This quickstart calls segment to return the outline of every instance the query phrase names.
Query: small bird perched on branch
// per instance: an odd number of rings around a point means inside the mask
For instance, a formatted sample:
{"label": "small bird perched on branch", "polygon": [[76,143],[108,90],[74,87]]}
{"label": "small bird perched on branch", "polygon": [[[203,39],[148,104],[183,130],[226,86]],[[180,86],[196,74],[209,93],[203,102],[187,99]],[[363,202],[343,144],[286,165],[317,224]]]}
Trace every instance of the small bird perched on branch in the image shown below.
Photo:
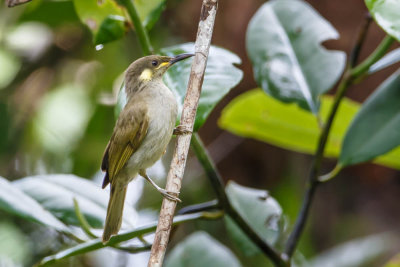
{"label": "small bird perched on branch", "polygon": [[125,87],[127,98],[127,104],[121,112],[114,128],[113,133],[105,150],[101,166],[102,170],[106,172],[103,183],[103,189],[110,183],[110,197],[102,240],[105,244],[113,234],[117,234],[121,226],[124,202],[128,184],[139,174],[147,180],[165,197],[175,201],[180,201],[172,192],[168,192],[155,184],[146,173],[146,169],[153,165],[164,153],[173,133],[181,134],[189,131],[179,126],[174,130],[177,114],[177,104],[174,95],[164,83],[162,77],[169,67],[179,61],[193,56],[193,54],[182,54],[175,57],[160,56],[154,55],[143,57],[133,62],[125,72]]}

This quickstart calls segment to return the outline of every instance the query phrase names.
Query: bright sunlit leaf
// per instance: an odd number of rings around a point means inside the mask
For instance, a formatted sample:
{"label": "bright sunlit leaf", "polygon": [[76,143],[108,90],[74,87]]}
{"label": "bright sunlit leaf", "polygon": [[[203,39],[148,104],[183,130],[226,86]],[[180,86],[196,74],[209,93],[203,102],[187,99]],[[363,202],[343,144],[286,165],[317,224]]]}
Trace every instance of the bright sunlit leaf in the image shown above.
{"label": "bright sunlit leaf", "polygon": [[[240,95],[228,104],[223,111],[219,121],[220,127],[240,136],[252,138],[287,149],[310,154],[315,153],[320,132],[316,118],[311,114],[293,104],[285,104],[267,95],[260,89],[255,89]],[[345,98],[341,104],[332,127],[325,151],[325,156],[332,157],[338,157],[340,152],[344,136],[353,118],[361,106],[357,103]],[[390,167],[400,169],[400,149],[396,149],[385,155],[379,157],[373,162]],[[332,96],[322,96],[320,115],[323,121],[326,121],[327,116],[333,101]]]}

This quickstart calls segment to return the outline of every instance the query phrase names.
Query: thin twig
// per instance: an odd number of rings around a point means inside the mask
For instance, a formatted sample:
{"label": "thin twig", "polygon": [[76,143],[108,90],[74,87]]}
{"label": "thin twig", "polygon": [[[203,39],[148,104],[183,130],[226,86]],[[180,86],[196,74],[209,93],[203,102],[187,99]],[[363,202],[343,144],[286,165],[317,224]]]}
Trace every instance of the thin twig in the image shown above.
{"label": "thin twig", "polygon": [[82,213],[79,207],[78,200],[77,202],[76,198],[73,198],[74,207],[75,213],[77,217],[83,231],[85,232],[88,237],[93,238],[97,238],[97,236],[91,232],[93,231],[90,230],[91,226],[90,225]]}
{"label": "thin twig", "polygon": [[187,214],[196,212],[205,211],[215,210],[219,208],[220,206],[217,200],[213,200],[206,202],[192,205],[184,207],[185,208],[180,209],[177,213],[179,215]]}
{"label": "thin twig", "polygon": [[372,21],[372,17],[369,12],[368,12],[365,17],[365,21],[360,30],[358,36],[356,43],[350,53],[349,63],[350,67],[352,67],[356,65],[361,51],[362,47],[365,42],[365,38],[366,38],[369,27]]}
{"label": "thin twig", "polygon": [[[111,247],[115,247],[119,243],[133,239],[155,231],[157,225],[154,221],[148,224],[137,228],[135,230],[119,234],[111,237],[110,241],[105,246],[100,238],[94,239],[78,245],[74,247],[61,251],[54,255],[45,258],[38,264],[35,266],[52,266],[57,262],[63,259],[97,250],[107,246]],[[173,226],[178,225],[182,223],[200,219],[210,220],[214,220],[222,217],[223,213],[219,211],[215,212],[203,212],[193,213],[185,215],[180,215],[175,217],[173,221]]]}
{"label": "thin twig", "polygon": [[135,30],[142,50],[144,55],[149,55],[154,53],[153,49],[150,42],[148,35],[145,28],[144,28],[142,24],[136,8],[133,2],[132,1],[134,0],[120,0],[120,1],[125,7],[132,21]]}
{"label": "thin twig", "polygon": [[[200,17],[200,19],[195,46],[195,55],[190,74],[187,92],[184,102],[181,118],[181,125],[192,132],[194,123],[206,66],[216,14],[218,0],[203,0]],[[171,230],[172,222],[176,206],[176,202],[164,198],[159,216],[159,220],[148,265],[150,267],[157,267],[162,266],[163,260],[169,239],[169,235]],[[172,192],[179,192],[181,187],[181,181],[183,176],[192,134],[187,134],[177,136],[176,146],[171,165],[167,178],[166,190]]]}
{"label": "thin twig", "polygon": [[130,253],[137,253],[150,250],[152,245],[150,244],[146,244],[142,246],[125,246],[113,247],[116,249]]}
{"label": "thin twig", "polygon": [[257,245],[259,249],[265,253],[272,261],[276,266],[287,266],[288,264],[284,258],[271,246],[261,237],[254,230],[242,216],[233,208],[225,191],[223,181],[216,167],[208,154],[206,149],[203,144],[198,134],[194,134],[191,146],[196,155],[204,169],[206,174],[209,179],[216,194],[220,204],[225,212],[239,227],[247,236],[253,242]]}
{"label": "thin twig", "polygon": [[[289,259],[291,258],[297,245],[301,234],[304,228],[309,212],[312,201],[316,191],[317,187],[321,182],[318,178],[323,158],[324,151],[335,116],[342,100],[349,86],[358,78],[363,76],[368,71],[369,67],[382,57],[386,52],[388,50],[394,39],[390,36],[386,36],[372,54],[356,67],[352,68],[349,63],[336,92],[333,104],[330,111],[327,122],[324,127],[319,138],[317,150],[313,161],[308,181],[307,189],[303,201],[301,208],[293,229],[286,244],[285,252]],[[361,41],[365,40],[364,36],[360,34]],[[357,58],[351,59],[356,62]],[[333,174],[337,175],[338,171]],[[355,44],[359,44],[358,40]],[[359,53],[356,53],[358,58]]]}
{"label": "thin twig", "polygon": [[225,191],[225,186],[223,180],[210,156],[208,155],[207,150],[201,140],[198,134],[195,133],[192,139],[191,146],[195,154],[198,159],[211,183],[220,204],[223,208],[230,206],[228,198]]}

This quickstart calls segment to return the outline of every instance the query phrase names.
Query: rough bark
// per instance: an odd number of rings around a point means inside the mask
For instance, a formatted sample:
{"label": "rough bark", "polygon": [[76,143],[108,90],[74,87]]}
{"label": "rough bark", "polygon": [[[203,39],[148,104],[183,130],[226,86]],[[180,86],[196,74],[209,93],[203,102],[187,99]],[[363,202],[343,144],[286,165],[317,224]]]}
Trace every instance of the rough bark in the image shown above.
{"label": "rough bark", "polygon": [[[181,124],[185,129],[193,130],[194,123],[206,66],[212,35],[217,8],[218,0],[203,0],[200,16],[200,19],[195,46],[195,55],[191,70],[186,97],[185,98],[181,118]],[[176,202],[164,198],[161,209],[157,228],[148,265],[150,267],[155,267],[162,266],[163,261],[168,242],[174,214],[176,206]],[[190,145],[192,134],[181,135],[177,137],[175,150],[167,178],[166,190],[174,192],[179,192],[181,187],[181,183],[183,176],[187,157]]]}

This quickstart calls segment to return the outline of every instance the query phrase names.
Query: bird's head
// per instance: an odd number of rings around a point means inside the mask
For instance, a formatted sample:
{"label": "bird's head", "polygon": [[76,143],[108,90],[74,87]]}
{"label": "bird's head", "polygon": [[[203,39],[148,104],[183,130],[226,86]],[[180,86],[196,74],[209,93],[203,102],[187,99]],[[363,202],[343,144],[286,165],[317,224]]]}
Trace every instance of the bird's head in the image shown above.
{"label": "bird's head", "polygon": [[126,87],[133,91],[139,90],[141,86],[151,81],[154,81],[162,78],[163,74],[167,71],[170,66],[181,60],[194,56],[194,54],[181,54],[174,57],[155,55],[146,56],[138,59],[131,64],[128,68],[125,75],[125,79]]}

